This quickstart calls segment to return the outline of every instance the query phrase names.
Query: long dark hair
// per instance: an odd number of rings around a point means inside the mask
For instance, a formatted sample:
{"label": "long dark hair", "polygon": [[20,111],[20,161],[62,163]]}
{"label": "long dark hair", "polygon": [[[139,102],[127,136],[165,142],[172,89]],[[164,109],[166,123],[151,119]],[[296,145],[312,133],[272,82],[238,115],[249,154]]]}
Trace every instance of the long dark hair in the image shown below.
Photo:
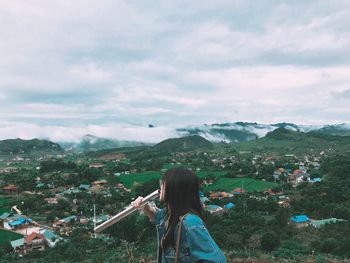
{"label": "long dark hair", "polygon": [[167,205],[166,226],[165,234],[161,242],[162,248],[164,252],[169,246],[175,246],[174,234],[176,225],[179,221],[179,217],[189,212],[196,214],[202,218],[203,216],[203,208],[199,196],[199,182],[197,176],[191,170],[180,167],[176,167],[169,170],[163,174],[162,178],[163,188],[165,192],[164,197],[164,201]]}

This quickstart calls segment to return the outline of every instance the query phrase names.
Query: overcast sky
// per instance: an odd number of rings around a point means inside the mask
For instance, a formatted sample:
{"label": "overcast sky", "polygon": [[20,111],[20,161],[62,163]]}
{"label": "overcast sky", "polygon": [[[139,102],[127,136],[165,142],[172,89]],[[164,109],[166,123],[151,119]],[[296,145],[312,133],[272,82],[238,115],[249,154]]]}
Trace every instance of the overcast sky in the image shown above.
{"label": "overcast sky", "polygon": [[[261,123],[292,122],[299,124],[328,124],[350,122],[350,1],[304,1],[300,0],[286,1],[233,1],[202,1],[158,1],[76,0],[72,1],[12,0],[0,0],[0,139],[46,137],[55,140],[77,140],[80,136],[88,133],[112,138],[158,141],[171,135],[174,127],[225,122],[250,121]],[[147,128],[148,124],[157,125],[156,129]]]}

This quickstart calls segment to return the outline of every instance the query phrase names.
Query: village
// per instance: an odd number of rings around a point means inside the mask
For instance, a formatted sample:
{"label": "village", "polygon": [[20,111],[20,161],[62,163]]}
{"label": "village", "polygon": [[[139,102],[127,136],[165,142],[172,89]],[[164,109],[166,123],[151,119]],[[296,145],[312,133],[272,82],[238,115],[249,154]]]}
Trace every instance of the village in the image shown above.
{"label": "village", "polygon": [[[243,196],[248,199],[271,200],[282,207],[289,207],[294,197],[293,190],[302,184],[307,185],[317,184],[322,181],[318,171],[323,152],[313,156],[297,156],[293,154],[286,154],[282,156],[254,155],[247,153],[238,153],[231,155],[214,152],[190,153],[175,153],[165,160],[157,161],[161,163],[159,171],[146,171],[145,167],[154,160],[137,161],[138,168],[124,154],[111,154],[96,158],[88,158],[84,156],[63,155],[33,158],[16,156],[10,159],[1,159],[0,173],[1,199],[0,221],[1,241],[11,246],[14,252],[24,255],[30,251],[50,249],[60,242],[66,242],[74,229],[80,228],[89,233],[92,238],[97,236],[93,233],[93,227],[107,220],[130,203],[135,197],[135,187],[141,189],[143,184],[153,180],[158,181],[160,173],[174,166],[184,166],[195,170],[202,182],[202,190],[199,194],[204,208],[210,215],[223,217],[236,207],[236,201]],[[300,227],[320,227],[327,224],[346,220],[334,218],[311,218],[305,214],[291,214],[287,223]]]}

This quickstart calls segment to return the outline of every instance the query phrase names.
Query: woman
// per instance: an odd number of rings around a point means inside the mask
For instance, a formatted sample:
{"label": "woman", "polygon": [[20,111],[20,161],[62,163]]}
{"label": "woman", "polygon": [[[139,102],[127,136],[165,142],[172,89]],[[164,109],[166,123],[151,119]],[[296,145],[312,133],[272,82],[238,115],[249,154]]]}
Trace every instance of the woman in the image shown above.
{"label": "woman", "polygon": [[199,197],[199,183],[197,177],[192,171],[182,168],[174,168],[167,171],[162,177],[160,184],[160,201],[164,202],[166,206],[163,210],[147,204],[141,207],[143,197],[138,197],[133,203],[134,207],[142,209],[156,226],[157,230],[158,246],[158,263],[175,262],[175,257],[180,262],[226,262],[226,258],[209,233],[202,219],[203,215],[203,209]]}

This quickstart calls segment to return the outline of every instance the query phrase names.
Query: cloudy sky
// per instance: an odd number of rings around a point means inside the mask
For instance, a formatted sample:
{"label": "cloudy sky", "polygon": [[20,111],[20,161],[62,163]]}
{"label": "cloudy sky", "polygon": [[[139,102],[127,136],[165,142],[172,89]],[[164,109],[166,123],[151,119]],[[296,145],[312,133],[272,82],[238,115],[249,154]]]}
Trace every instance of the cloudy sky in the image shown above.
{"label": "cloudy sky", "polygon": [[[300,124],[328,124],[350,122],[350,0],[292,1],[246,1],[222,0],[176,1],[158,0],[137,1],[99,0],[50,1],[32,0],[0,0],[0,139],[44,137],[57,141],[74,140],[87,133],[105,137],[157,141],[172,135],[173,128],[194,125],[241,121],[252,121],[261,123],[292,122]],[[155,129],[147,128],[148,124],[157,125]]]}

